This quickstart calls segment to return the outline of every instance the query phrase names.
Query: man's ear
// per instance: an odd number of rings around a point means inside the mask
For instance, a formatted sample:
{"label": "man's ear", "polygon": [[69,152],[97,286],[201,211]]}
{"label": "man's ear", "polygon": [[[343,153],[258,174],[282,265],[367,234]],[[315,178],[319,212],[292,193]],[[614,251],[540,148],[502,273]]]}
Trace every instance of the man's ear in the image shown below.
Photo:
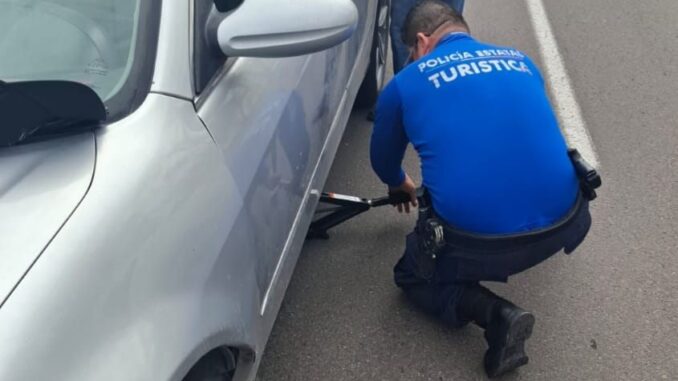
{"label": "man's ear", "polygon": [[420,32],[416,34],[417,41],[416,48],[418,56],[421,57],[429,53],[431,49],[431,47],[429,46],[431,42],[431,38],[425,34]]}

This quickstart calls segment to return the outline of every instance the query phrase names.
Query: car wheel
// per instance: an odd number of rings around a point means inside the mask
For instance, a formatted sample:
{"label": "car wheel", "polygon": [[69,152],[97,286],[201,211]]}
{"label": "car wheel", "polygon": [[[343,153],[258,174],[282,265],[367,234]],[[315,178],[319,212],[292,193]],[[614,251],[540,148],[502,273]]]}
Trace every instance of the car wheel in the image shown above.
{"label": "car wheel", "polygon": [[184,377],[183,381],[231,381],[235,372],[236,364],[236,358],[234,352],[229,349],[216,349],[211,351],[201,358],[191,369],[188,374]]}
{"label": "car wheel", "polygon": [[368,69],[356,99],[356,106],[361,108],[374,106],[385,81],[387,64],[389,38],[390,16],[390,0],[380,0],[377,12],[377,21],[373,40],[372,53]]}

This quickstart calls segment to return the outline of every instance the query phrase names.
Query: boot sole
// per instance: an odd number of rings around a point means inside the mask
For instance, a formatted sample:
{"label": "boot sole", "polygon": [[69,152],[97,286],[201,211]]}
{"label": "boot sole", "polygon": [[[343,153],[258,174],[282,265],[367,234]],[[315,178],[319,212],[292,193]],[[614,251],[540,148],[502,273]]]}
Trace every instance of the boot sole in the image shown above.
{"label": "boot sole", "polygon": [[485,355],[484,361],[487,374],[491,378],[497,377],[527,364],[529,360],[524,350],[524,342],[531,337],[535,321],[534,317],[531,313],[523,312],[518,316],[513,317],[507,326],[499,330],[499,335],[492,340],[488,340],[488,342],[494,342],[496,345],[491,345]]}
{"label": "boot sole", "polygon": [[510,325],[508,329],[506,341],[505,346],[512,346],[525,341],[529,339],[532,334],[535,321],[534,315],[528,312],[524,312],[514,319]]}

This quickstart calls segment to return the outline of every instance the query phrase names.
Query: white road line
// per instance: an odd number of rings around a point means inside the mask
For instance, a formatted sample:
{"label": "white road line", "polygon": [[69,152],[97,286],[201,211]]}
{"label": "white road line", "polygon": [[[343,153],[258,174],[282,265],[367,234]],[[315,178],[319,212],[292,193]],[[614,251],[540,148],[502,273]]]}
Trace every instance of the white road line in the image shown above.
{"label": "white road line", "polygon": [[583,157],[597,168],[599,163],[595,149],[581,113],[581,109],[576,99],[571,82],[566,70],[542,0],[526,0],[531,20],[537,39],[554,99],[556,109],[561,121],[561,128],[570,146],[579,150]]}

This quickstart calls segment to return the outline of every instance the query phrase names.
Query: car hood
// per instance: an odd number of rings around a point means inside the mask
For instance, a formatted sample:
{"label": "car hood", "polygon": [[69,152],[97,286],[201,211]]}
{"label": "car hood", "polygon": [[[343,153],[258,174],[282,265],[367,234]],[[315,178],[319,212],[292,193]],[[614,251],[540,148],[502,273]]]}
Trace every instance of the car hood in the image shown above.
{"label": "car hood", "polygon": [[92,180],[95,163],[95,139],[92,131],[80,135],[6,148],[0,146],[0,305],[2,305],[9,295],[72,213],[86,194]]}

